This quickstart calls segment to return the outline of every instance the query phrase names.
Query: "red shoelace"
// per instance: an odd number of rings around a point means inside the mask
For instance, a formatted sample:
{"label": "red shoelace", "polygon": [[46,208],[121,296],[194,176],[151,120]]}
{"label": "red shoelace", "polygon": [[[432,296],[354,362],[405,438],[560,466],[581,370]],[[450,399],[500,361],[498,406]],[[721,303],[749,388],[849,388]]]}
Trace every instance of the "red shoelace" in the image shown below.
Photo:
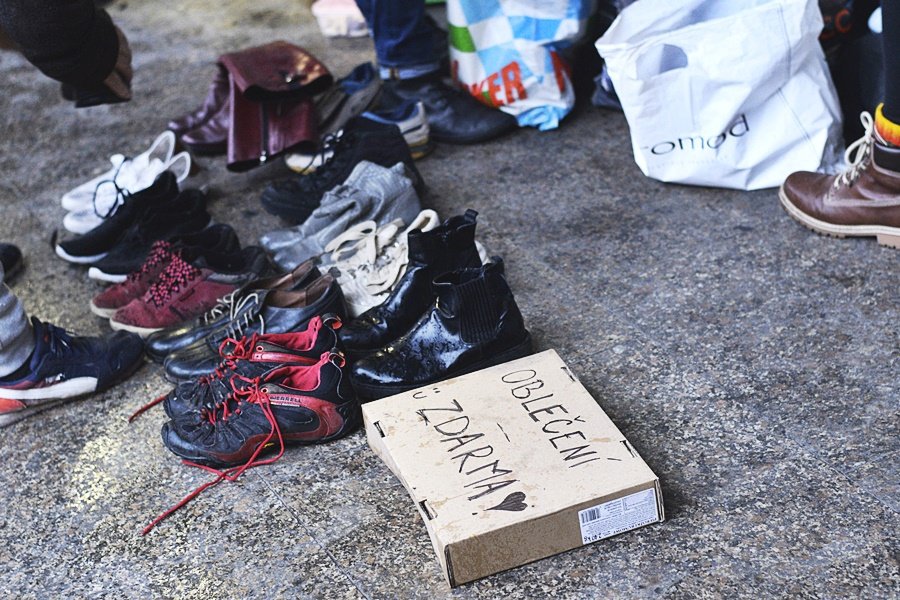
{"label": "red shoelace", "polygon": [[[198,496],[207,489],[225,481],[234,482],[248,469],[273,463],[280,459],[285,449],[284,441],[276,419],[273,414],[266,385],[260,382],[260,378],[247,379],[236,375],[232,377],[233,399],[236,400],[234,410],[227,399],[219,404],[215,410],[206,412],[205,419],[214,428],[218,422],[226,422],[232,416],[241,414],[241,404],[258,404],[270,425],[270,430],[267,436],[257,447],[246,463],[242,465],[221,470],[183,459],[183,464],[201,469],[215,475],[215,478],[199,486],[173,506],[162,513],[142,530],[142,535],[146,535],[158,524]],[[272,443],[273,438],[277,438],[278,452],[273,456],[263,459],[258,459],[260,453]],[[241,388],[234,383],[236,379],[246,382],[248,387]]]}
{"label": "red shoelace", "polygon": [[[222,359],[217,366],[211,373],[200,376],[198,382],[203,385],[208,385],[217,380],[223,380],[233,372],[236,368],[238,361],[249,359],[258,340],[259,334],[255,333],[250,336],[241,339],[227,338],[219,345],[219,353]],[[169,393],[165,393],[150,402],[140,407],[129,417],[128,422],[132,422],[139,416],[148,410],[164,401]]]}
{"label": "red shoelace", "polygon": [[[255,404],[259,406],[270,425],[270,430],[266,437],[256,448],[246,463],[242,465],[221,470],[182,459],[183,464],[201,469],[215,475],[214,479],[200,485],[176,504],[162,513],[142,530],[142,535],[146,535],[158,524],[198,496],[207,489],[225,481],[235,482],[243,473],[249,469],[274,463],[284,454],[285,446],[281,431],[272,410],[266,381],[261,381],[261,377],[249,378],[233,375],[230,381],[233,393],[214,409],[203,416],[209,426],[216,427],[218,423],[225,423],[233,416],[241,415],[242,405]],[[342,368],[346,364],[343,354],[331,351],[324,353],[318,363],[310,368],[321,368],[325,361],[330,361]],[[258,458],[260,453],[272,444],[277,437],[278,451],[274,456],[263,459]],[[238,386],[237,381],[247,383],[246,387]]]}

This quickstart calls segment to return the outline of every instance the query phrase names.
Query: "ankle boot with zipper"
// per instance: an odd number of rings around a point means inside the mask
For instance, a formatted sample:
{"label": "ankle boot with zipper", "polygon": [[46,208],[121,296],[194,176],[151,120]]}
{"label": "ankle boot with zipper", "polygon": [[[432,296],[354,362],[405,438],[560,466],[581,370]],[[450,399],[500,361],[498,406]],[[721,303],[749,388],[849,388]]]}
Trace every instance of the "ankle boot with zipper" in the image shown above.
{"label": "ankle boot with zipper", "polygon": [[522,357],[532,353],[531,338],[503,273],[503,261],[496,259],[492,263],[476,268],[463,269],[441,275],[434,280],[433,287],[437,300],[407,333],[384,348],[357,362],[351,369],[351,380],[358,395],[366,399],[378,399]]}
{"label": "ankle boot with zipper", "polygon": [[439,226],[427,232],[411,231],[408,236],[408,264],[406,272],[383,303],[363,313],[339,331],[348,356],[353,360],[374,352],[406,333],[410,328],[435,301],[435,292],[432,286],[432,280],[443,273],[460,269],[481,266],[481,261],[474,240],[477,212],[468,209],[464,215],[452,217]]}

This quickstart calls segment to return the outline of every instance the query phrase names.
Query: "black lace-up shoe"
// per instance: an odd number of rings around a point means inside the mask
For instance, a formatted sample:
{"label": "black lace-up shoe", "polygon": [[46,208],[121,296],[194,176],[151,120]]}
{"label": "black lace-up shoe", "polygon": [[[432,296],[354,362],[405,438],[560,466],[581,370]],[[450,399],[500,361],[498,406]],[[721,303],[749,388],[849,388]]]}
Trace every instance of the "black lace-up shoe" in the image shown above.
{"label": "black lace-up shoe", "polygon": [[325,192],[344,182],[358,163],[364,160],[389,168],[400,161],[406,165],[416,187],[422,187],[422,178],[414,164],[408,146],[399,129],[394,125],[383,124],[357,116],[322,145],[334,153],[331,158],[312,173],[305,175],[298,175],[270,184],[262,194],[261,201],[266,211],[295,223],[304,222],[318,206]]}
{"label": "black lace-up shoe", "polygon": [[69,262],[83,264],[92,264],[103,258],[126,234],[130,227],[145,217],[147,213],[156,210],[164,211],[168,210],[179,211],[178,206],[174,203],[179,191],[175,175],[167,171],[159,175],[151,186],[130,196],[117,208],[116,212],[106,219],[103,223],[82,236],[56,244],[56,255]]}
{"label": "black lace-up shoe", "polygon": [[17,246],[10,244],[0,243],[0,264],[2,264],[4,274],[4,282],[9,283],[21,272],[24,267],[24,262],[22,252]]}
{"label": "black lace-up shoe", "polygon": [[351,377],[355,389],[362,399],[377,399],[526,356],[532,352],[531,339],[511,291],[503,275],[503,263],[499,258],[480,268],[466,269],[444,274],[433,280],[437,301],[406,334],[386,347],[354,364]]}
{"label": "black lace-up shoe", "polygon": [[186,461],[219,468],[241,465],[254,466],[260,453],[267,450],[276,452],[275,460],[282,455],[286,446],[293,444],[311,444],[331,441],[352,432],[360,423],[360,405],[346,379],[344,358],[338,353],[326,351],[315,365],[303,367],[293,366],[276,369],[263,377],[232,379],[232,395],[212,411],[188,414],[164,424],[161,432],[163,441],[168,449]]}
{"label": "black lace-up shoe", "polygon": [[347,317],[343,294],[331,275],[324,275],[302,290],[293,291],[275,290],[254,294],[239,310],[235,310],[232,318],[225,327],[216,330],[195,344],[168,356],[164,363],[166,377],[171,381],[186,381],[206,374],[214,369],[219,362],[222,343],[229,338],[236,339],[259,332],[274,333],[284,333],[305,329],[312,318],[318,315],[333,314],[342,320]]}
{"label": "black lace-up shoe", "polygon": [[496,109],[486,106],[467,93],[446,85],[437,74],[406,80],[388,80],[383,85],[382,105],[389,106],[399,104],[405,100],[420,101],[424,105],[432,139],[439,142],[462,144],[472,144],[488,141],[516,129],[518,125],[514,117]]}
{"label": "black lace-up shoe", "polygon": [[355,360],[384,346],[403,335],[434,302],[436,296],[431,281],[442,273],[463,268],[481,266],[481,260],[474,240],[477,212],[469,209],[464,215],[452,217],[438,227],[427,232],[411,231],[408,237],[408,266],[403,276],[384,302],[368,310],[341,329],[340,336],[350,359]]}

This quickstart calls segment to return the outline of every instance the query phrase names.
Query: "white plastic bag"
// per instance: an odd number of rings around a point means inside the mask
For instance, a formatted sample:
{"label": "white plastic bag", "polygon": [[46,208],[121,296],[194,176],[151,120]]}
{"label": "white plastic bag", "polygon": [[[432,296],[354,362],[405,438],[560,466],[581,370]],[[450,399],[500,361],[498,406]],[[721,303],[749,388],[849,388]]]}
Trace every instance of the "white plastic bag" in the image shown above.
{"label": "white plastic bag", "polygon": [[817,37],[823,24],[816,0],[641,0],[624,9],[596,45],[606,64],[629,124],[635,160],[645,175],[663,181],[751,190],[779,186],[790,173],[800,170],[834,169],[840,161],[840,108]]}
{"label": "white plastic bag", "polygon": [[591,7],[590,0],[447,0],[450,41],[450,54],[453,77],[475,97],[489,106],[496,107],[517,117],[520,126],[534,126],[544,130],[557,127],[559,122],[574,106],[575,96],[567,65],[557,51],[568,44],[582,31]]}

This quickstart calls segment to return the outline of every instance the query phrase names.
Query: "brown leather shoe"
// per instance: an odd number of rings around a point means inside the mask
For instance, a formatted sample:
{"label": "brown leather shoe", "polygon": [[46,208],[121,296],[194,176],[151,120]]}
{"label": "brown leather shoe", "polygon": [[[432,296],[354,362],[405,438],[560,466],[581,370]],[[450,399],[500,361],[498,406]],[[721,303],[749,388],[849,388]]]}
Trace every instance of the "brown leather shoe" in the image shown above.
{"label": "brown leather shoe", "polygon": [[205,122],[196,128],[185,133],[181,137],[181,142],[193,152],[199,155],[214,155],[226,153],[231,117],[231,97],[226,97],[225,101],[218,112]]}
{"label": "brown leather shoe", "polygon": [[169,122],[166,128],[173,131],[178,137],[204,124],[221,111],[229,95],[229,83],[227,73],[224,68],[218,65],[216,74],[208,89],[207,95],[202,105],[193,111]]}
{"label": "brown leather shoe", "polygon": [[871,115],[863,112],[861,120],[866,129],[866,134],[847,148],[848,169],[836,176],[807,172],[796,172],[789,176],[781,187],[779,194],[782,205],[793,218],[814,231],[836,237],[876,237],[880,244],[900,249],[900,148],[892,147],[882,141],[875,130]]}

